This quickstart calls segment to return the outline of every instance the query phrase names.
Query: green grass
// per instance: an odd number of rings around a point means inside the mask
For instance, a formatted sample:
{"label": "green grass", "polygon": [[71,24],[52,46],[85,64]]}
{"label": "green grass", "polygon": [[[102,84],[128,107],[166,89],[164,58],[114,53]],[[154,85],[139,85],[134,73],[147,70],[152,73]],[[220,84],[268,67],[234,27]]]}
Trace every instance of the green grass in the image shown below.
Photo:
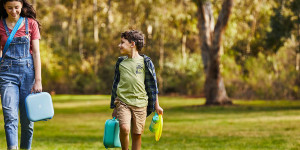
{"label": "green grass", "polygon": [[[197,150],[201,149],[216,150],[263,150],[273,149],[280,150],[293,150],[300,149],[300,101],[288,101],[284,100],[272,101],[264,101],[258,100],[248,101],[234,100],[234,106],[217,106],[203,107],[204,99],[176,97],[160,97],[160,103],[164,110],[164,125],[162,137],[159,142],[155,142],[153,133],[148,130],[152,116],[147,118],[146,129],[142,137],[142,149],[165,150]],[[94,150],[105,149],[102,143],[104,126],[105,120],[110,119],[112,110],[109,109],[110,97],[101,95],[58,95],[53,97],[55,111],[55,115],[52,120],[45,122],[36,122],[33,141],[33,150]],[[3,125],[3,116],[1,109],[0,120],[0,149],[6,149],[6,143]]]}

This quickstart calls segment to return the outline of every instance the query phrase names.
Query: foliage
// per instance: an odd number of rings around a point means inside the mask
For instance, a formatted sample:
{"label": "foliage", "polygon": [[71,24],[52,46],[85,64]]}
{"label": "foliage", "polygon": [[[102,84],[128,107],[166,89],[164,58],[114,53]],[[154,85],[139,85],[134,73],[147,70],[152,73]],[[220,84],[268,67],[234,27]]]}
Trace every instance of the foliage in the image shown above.
{"label": "foliage", "polygon": [[289,40],[286,44],[286,46],[280,49],[276,54],[270,55],[259,53],[257,58],[251,57],[246,60],[245,67],[246,69],[250,70],[248,76],[239,76],[242,72],[239,65],[235,64],[232,58],[223,57],[224,67],[223,73],[229,95],[229,96],[243,98],[251,99],[255,98],[266,99],[279,99],[285,97],[285,98],[294,99],[300,96],[299,94],[300,92],[298,83],[299,77],[299,73],[295,69],[295,58],[295,52],[294,50],[296,45],[293,45],[294,42]]}
{"label": "foliage", "polygon": [[[197,28],[196,1],[188,0],[156,0],[116,1],[112,0],[98,1],[96,5],[93,0],[75,0],[70,1],[50,0],[36,2],[38,20],[42,23],[42,35],[41,44],[43,88],[47,91],[54,91],[58,93],[77,93],[88,94],[99,93],[110,94],[113,79],[115,63],[119,54],[118,46],[120,39],[120,33],[129,29],[139,29],[145,34],[146,44],[142,52],[151,57],[155,65],[159,79],[163,79],[161,93],[167,94],[176,93],[183,95],[203,95],[204,72],[201,63],[200,41]],[[280,98],[299,99],[299,73],[295,69],[296,52],[300,52],[298,46],[299,40],[298,31],[299,17],[299,2],[295,0],[282,2],[277,0],[236,0],[223,40],[222,59],[222,72],[229,96],[247,98],[268,98],[275,99]],[[212,1],[215,18],[221,7],[221,1]],[[280,73],[269,68],[275,64],[288,69]],[[288,51],[288,57],[281,57],[284,51]],[[266,76],[273,76],[267,79],[261,78]],[[99,35],[94,35],[96,28]],[[294,62],[284,64],[287,60]],[[95,16],[99,21],[94,22]],[[282,93],[282,89],[288,91]],[[99,38],[98,42],[95,37]]]}
{"label": "foliage", "polygon": [[[184,94],[191,95],[204,96],[202,95],[201,95],[203,90],[204,84],[205,75],[203,71],[203,66],[202,61],[200,56],[196,54],[189,54],[187,61],[188,62],[184,62],[180,57],[182,56],[173,56],[173,59],[167,59],[166,62],[164,70],[162,75],[168,77],[166,81],[165,82],[164,89],[166,93],[176,93],[184,95]],[[201,71],[199,71],[199,68],[201,68]]]}
{"label": "foliage", "polygon": [[271,21],[271,25],[272,31],[268,32],[266,38],[266,48],[270,50],[272,50],[276,52],[281,47],[282,47],[286,39],[290,36],[290,32],[292,31],[293,27],[292,16],[291,8],[285,8],[286,3],[283,2],[285,1],[278,1],[277,4],[278,5],[277,7],[273,9],[274,13],[274,15],[272,15],[270,19]]}

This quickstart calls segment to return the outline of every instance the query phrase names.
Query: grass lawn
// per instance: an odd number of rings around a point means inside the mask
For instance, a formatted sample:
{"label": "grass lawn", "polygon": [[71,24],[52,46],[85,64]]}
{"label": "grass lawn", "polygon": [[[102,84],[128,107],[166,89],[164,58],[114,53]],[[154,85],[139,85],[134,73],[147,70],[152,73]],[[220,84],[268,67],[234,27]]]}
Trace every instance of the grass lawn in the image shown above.
{"label": "grass lawn", "polygon": [[[293,150],[300,149],[300,101],[286,101],[282,100],[274,101],[263,101],[259,100],[247,101],[234,100],[234,106],[220,106],[208,107],[200,106],[204,103],[204,99],[198,98],[168,97],[160,97],[160,103],[164,110],[164,125],[162,137],[159,142],[155,142],[154,135],[148,129],[152,116],[147,118],[146,129],[142,137],[142,150],[199,150],[203,149],[216,150],[250,150],[254,149],[261,150]],[[110,119],[112,111],[109,107],[110,97],[102,95],[55,95],[53,99],[55,110],[55,115],[52,120],[45,122],[36,122],[33,141],[33,150],[98,150],[105,149],[102,143],[103,137],[103,132],[105,120]],[[1,109],[0,116],[0,150],[6,149],[6,144],[2,111]]]}

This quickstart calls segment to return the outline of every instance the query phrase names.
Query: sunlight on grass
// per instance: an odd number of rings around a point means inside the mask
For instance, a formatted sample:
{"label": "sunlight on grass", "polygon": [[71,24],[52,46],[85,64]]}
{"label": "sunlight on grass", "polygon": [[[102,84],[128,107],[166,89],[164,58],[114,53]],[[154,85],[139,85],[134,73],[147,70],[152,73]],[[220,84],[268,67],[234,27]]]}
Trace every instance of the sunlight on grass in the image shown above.
{"label": "sunlight on grass", "polygon": [[[258,100],[250,101],[235,100],[233,106],[203,106],[205,100],[201,98],[171,97],[160,97],[160,103],[164,110],[164,127],[162,137],[159,142],[155,142],[153,133],[148,130],[152,116],[147,118],[145,130],[142,140],[142,150],[197,150],[201,149],[218,150],[239,150],[250,149],[248,150],[275,149],[283,150],[290,149],[296,149],[300,147],[300,115],[300,101],[286,101],[282,100],[274,101],[262,101]],[[109,107],[110,99],[110,95],[54,95],[53,99],[55,110],[55,114],[54,118],[46,122],[43,121],[35,123],[35,129],[33,141],[33,150],[94,150],[105,149],[102,143],[104,126],[105,120],[110,119],[112,111]],[[6,149],[6,145],[5,136],[3,128],[3,115],[1,113],[0,118],[0,125],[2,128],[0,131],[0,149]]]}

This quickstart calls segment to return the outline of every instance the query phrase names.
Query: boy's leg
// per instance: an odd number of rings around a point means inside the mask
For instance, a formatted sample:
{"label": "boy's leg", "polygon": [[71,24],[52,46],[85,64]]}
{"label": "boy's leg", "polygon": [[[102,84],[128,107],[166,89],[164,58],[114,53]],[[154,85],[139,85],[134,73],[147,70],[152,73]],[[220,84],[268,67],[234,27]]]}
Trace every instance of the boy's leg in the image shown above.
{"label": "boy's leg", "polygon": [[132,121],[131,119],[132,131],[131,133],[132,137],[132,150],[140,150],[141,148],[141,136],[144,130],[145,123],[146,119],[147,111],[146,112],[147,108],[145,107],[141,107],[143,108],[131,106],[132,114]]}
{"label": "boy's leg", "polygon": [[140,150],[141,148],[141,134],[137,134],[133,133],[131,134],[132,136],[132,150]]}
{"label": "boy's leg", "polygon": [[128,150],[129,144],[129,134],[130,128],[129,126],[125,124],[125,125],[120,126],[120,140],[122,148],[122,150]]}
{"label": "boy's leg", "polygon": [[116,98],[115,103],[117,111],[117,117],[119,121],[120,129],[120,140],[122,148],[122,150],[128,150],[129,144],[129,136],[130,128],[131,116],[131,112],[127,105],[119,100],[120,99]]}

